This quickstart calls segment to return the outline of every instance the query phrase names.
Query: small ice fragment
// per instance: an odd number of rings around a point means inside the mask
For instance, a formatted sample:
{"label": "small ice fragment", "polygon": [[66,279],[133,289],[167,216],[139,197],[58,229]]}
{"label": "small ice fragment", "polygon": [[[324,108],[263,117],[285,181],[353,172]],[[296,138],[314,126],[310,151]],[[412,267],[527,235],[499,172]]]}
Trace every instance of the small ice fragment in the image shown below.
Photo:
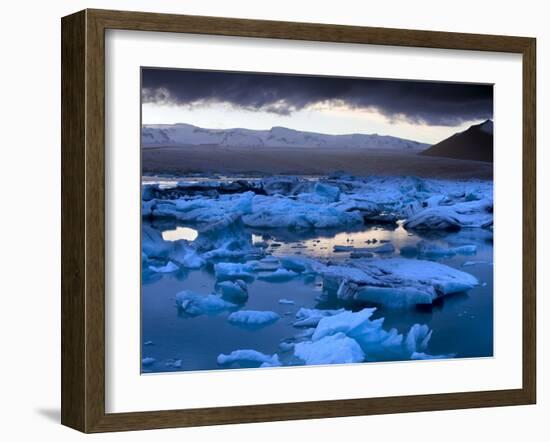
{"label": "small ice fragment", "polygon": [[268,325],[277,321],[280,317],[277,313],[270,311],[263,311],[243,310],[239,310],[241,311],[234,312],[229,315],[228,320],[230,323],[244,326],[248,326],[255,327],[260,326],[260,327]]}
{"label": "small ice fragment", "polygon": [[453,354],[449,354],[433,355],[421,352],[413,352],[411,356],[412,361],[413,360],[425,360],[444,359],[448,359],[453,358],[456,356]]}
{"label": "small ice fragment", "polygon": [[414,324],[410,329],[407,335],[404,343],[406,348],[411,354],[416,352],[423,351],[427,348],[427,346],[432,334],[432,332],[427,325]]}
{"label": "small ice fragment", "polygon": [[149,266],[150,270],[156,273],[171,273],[176,271],[179,270],[179,267],[171,261],[169,261],[166,265],[162,266]]}
{"label": "small ice fragment", "polygon": [[[375,253],[393,253],[395,250],[394,246],[390,243],[384,243],[383,245],[372,247],[367,248],[364,250],[370,252]],[[373,240],[373,244],[375,241],[377,240]]]}
{"label": "small ice fragment", "polygon": [[282,268],[281,268],[270,274],[262,275],[258,276],[258,279],[266,281],[275,282],[280,282],[289,280],[293,278],[298,275],[296,272]]}
{"label": "small ice fragment", "polygon": [[353,246],[343,245],[334,245],[333,248],[333,252],[337,253],[344,252],[348,252],[353,251],[354,247]]}
{"label": "small ice fragment", "polygon": [[144,344],[145,346],[149,346],[154,345],[153,341],[149,340],[147,341],[145,341]]}
{"label": "small ice fragment", "polygon": [[252,274],[252,270],[249,266],[245,264],[235,263],[228,263],[222,262],[214,265],[214,270],[217,281],[226,280],[237,280],[235,279],[247,280],[249,281],[254,279],[254,275]]}
{"label": "small ice fragment", "polygon": [[176,305],[190,315],[213,314],[218,313],[225,310],[229,310],[238,307],[234,304],[226,301],[219,296],[211,294],[203,295],[189,290],[185,290],[176,294]]}
{"label": "small ice fragment", "polygon": [[156,360],[155,358],[150,357],[146,357],[142,359],[142,366],[149,366],[153,364]]}
{"label": "small ice fragment", "polygon": [[354,259],[365,258],[369,258],[373,257],[373,253],[372,253],[369,251],[354,251],[350,253],[350,258]]}
{"label": "small ice fragment", "polygon": [[279,299],[279,304],[291,305],[295,304],[295,301],[289,299],[281,298],[283,299]]}
{"label": "small ice fragment", "polygon": [[229,365],[234,364],[243,367],[259,367],[264,365],[262,364],[268,364],[264,366],[280,366],[281,364],[277,354],[271,355],[272,356],[250,349],[233,350],[230,354],[220,354],[217,358],[217,363],[220,365]]}
{"label": "small ice fragment", "polygon": [[334,315],[341,313],[345,311],[344,309],[332,310],[311,309],[307,308],[300,308],[296,314],[297,321],[293,322],[293,326],[298,327],[311,327],[315,326],[320,322],[322,318]]}
{"label": "small ice fragment", "polygon": [[245,282],[239,279],[234,281],[228,280],[219,282],[216,286],[220,292],[223,297],[231,301],[240,303],[246,301],[248,298],[248,291],[247,286]]}
{"label": "small ice fragment", "polygon": [[291,342],[284,341],[279,343],[279,348],[282,352],[286,352],[290,351],[294,349],[295,344]]}

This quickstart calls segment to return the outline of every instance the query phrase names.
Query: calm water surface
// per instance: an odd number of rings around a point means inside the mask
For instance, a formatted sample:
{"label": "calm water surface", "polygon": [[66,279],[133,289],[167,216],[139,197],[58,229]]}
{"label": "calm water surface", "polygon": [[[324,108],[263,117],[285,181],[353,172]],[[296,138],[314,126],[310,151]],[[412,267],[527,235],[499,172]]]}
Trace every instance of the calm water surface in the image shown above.
{"label": "calm water surface", "polygon": [[[152,274],[144,271],[142,285],[142,356],[154,358],[156,362],[143,368],[143,372],[157,372],[220,369],[215,360],[220,353],[227,354],[236,349],[252,349],[268,354],[280,352],[279,343],[303,331],[293,326],[296,311],[301,307],[326,309],[343,307],[334,294],[324,292],[320,278],[301,276],[286,282],[269,282],[256,280],[248,285],[249,299],[241,308],[248,310],[271,310],[282,316],[278,321],[261,329],[250,330],[230,324],[226,318],[231,312],[193,317],[187,316],[176,307],[174,295],[183,290],[192,290],[203,294],[214,293],[215,281],[213,269],[208,267],[200,270],[187,270],[169,274]],[[393,310],[379,307],[375,316],[385,318],[384,329],[397,328],[400,333],[406,333],[414,323],[426,324],[434,331],[427,352],[433,354],[454,354],[458,357],[487,357],[493,354],[493,252],[492,233],[481,229],[464,230],[457,233],[444,234],[440,233],[421,236],[408,232],[401,227],[369,226],[356,231],[340,232],[323,231],[298,233],[285,231],[249,231],[252,241],[270,244],[266,251],[274,256],[285,255],[310,256],[324,262],[337,262],[349,259],[349,253],[333,253],[333,247],[338,244],[365,248],[367,240],[390,241],[397,250],[392,256],[399,256],[399,248],[416,244],[422,240],[443,247],[471,244],[477,245],[477,254],[468,256],[457,255],[436,261],[475,275],[481,284],[466,293],[451,295],[439,300],[431,307],[402,310]],[[198,233],[193,226],[173,224],[150,224],[144,220],[144,224],[158,229],[166,242],[181,239],[193,241]],[[281,298],[294,300],[294,305],[279,304]],[[291,357],[291,353],[279,353],[282,362]],[[181,360],[181,366],[175,367],[171,364],[175,360]],[[355,307],[361,309],[368,305]]]}

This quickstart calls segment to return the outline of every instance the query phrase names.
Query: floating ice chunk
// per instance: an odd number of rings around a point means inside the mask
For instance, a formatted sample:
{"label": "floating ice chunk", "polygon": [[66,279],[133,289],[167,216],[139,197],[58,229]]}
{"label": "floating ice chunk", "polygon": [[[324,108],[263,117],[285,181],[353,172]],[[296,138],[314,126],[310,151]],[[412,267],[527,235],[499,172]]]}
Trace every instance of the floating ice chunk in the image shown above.
{"label": "floating ice chunk", "polygon": [[467,261],[462,264],[462,266],[472,266],[482,264],[492,264],[488,261],[478,260],[473,260],[471,261]]}
{"label": "floating ice chunk", "polygon": [[451,257],[457,254],[466,255],[472,255],[476,254],[477,250],[477,245],[465,245],[454,247],[444,248],[426,241],[422,241],[417,245],[418,255],[421,257],[431,259],[435,259]]}
{"label": "floating ice chunk", "polygon": [[290,305],[294,305],[295,303],[295,301],[288,299],[283,298],[278,300],[279,304]]}
{"label": "floating ice chunk", "polygon": [[218,263],[214,265],[214,270],[217,281],[228,280],[233,280],[240,279],[246,281],[250,281],[254,279],[254,275],[252,272],[253,270],[247,264],[235,263]]}
{"label": "floating ice chunk", "polygon": [[182,367],[182,360],[180,359],[168,359],[165,364],[168,367],[178,369]]}
{"label": "floating ice chunk", "polygon": [[361,224],[363,220],[361,216],[358,212],[347,212],[329,204],[310,203],[283,197],[274,197],[258,195],[254,198],[252,214],[243,215],[242,219],[245,225],[250,227],[267,228],[309,229],[316,228],[320,229],[342,227]]}
{"label": "floating ice chunk", "polygon": [[478,285],[478,281],[475,276],[436,262],[417,259],[396,258],[354,260],[352,264],[371,278],[371,282],[364,283],[366,285],[383,287],[410,288],[427,293],[434,299],[440,296],[468,290]]}
{"label": "floating ice chunk", "polygon": [[154,272],[159,273],[171,273],[179,270],[179,267],[171,261],[169,261],[166,265],[162,266],[149,266],[149,269]]}
{"label": "floating ice chunk", "polygon": [[345,311],[344,309],[332,310],[326,310],[305,308],[301,307],[296,314],[297,321],[293,322],[293,326],[298,327],[314,327],[319,323],[322,318],[330,316],[341,313]]}
{"label": "floating ice chunk", "polygon": [[170,258],[185,268],[192,269],[196,269],[200,268],[205,264],[205,260],[197,254],[197,252],[183,240],[174,242],[174,249],[169,253]]}
{"label": "floating ice chunk", "polygon": [[396,329],[392,329],[387,331],[382,328],[383,318],[372,320],[370,319],[376,308],[366,308],[358,312],[345,311],[336,315],[323,318],[318,324],[312,336],[312,341],[317,341],[327,336],[342,333],[356,341],[365,353],[367,358],[386,353],[389,351],[394,352],[400,351],[402,343],[402,335],[398,334]]}
{"label": "floating ice chunk", "polygon": [[149,217],[151,216],[156,205],[156,200],[151,200],[149,201],[142,201],[142,205],[141,212],[142,217]]}
{"label": "floating ice chunk", "polygon": [[146,357],[142,359],[142,366],[149,366],[155,363],[156,359],[152,357]]}
{"label": "floating ice chunk", "polygon": [[280,268],[274,272],[267,274],[258,276],[258,279],[271,282],[281,282],[289,280],[299,275],[296,272],[282,268]]}
{"label": "floating ice chunk", "polygon": [[357,342],[353,339],[348,337],[342,333],[337,333],[333,335],[324,337],[316,341],[309,341],[296,343],[294,347],[294,355],[305,362],[306,365],[335,364],[354,363],[363,362],[365,359],[365,354]]}
{"label": "floating ice chunk", "polygon": [[147,225],[143,225],[141,230],[142,240],[142,252],[150,258],[165,258],[169,253],[172,249],[172,243],[167,242],[163,240],[162,235],[160,231],[154,228]]}
{"label": "floating ice chunk", "polygon": [[[418,290],[412,287],[382,287],[364,286],[366,287],[356,288],[352,297],[353,300],[373,303],[382,305],[388,308],[405,308],[417,305],[428,305],[433,303],[433,295],[424,291]],[[337,294],[341,297],[340,293]]]}
{"label": "floating ice chunk", "polygon": [[333,252],[337,253],[344,252],[349,252],[353,250],[355,248],[352,246],[338,245],[334,245],[333,248]]}
{"label": "floating ice chunk", "polygon": [[215,314],[225,310],[230,310],[237,307],[235,304],[225,301],[221,297],[212,294],[204,295],[188,290],[184,290],[176,295],[176,305],[183,310],[187,314],[195,316],[203,314]]}
{"label": "floating ice chunk", "polygon": [[241,350],[235,350],[228,354],[220,354],[217,358],[217,363],[222,366],[235,365],[242,367],[259,367],[265,364],[264,366],[281,366],[277,353],[271,356],[251,349],[243,349]]}
{"label": "floating ice chunk", "polygon": [[446,359],[450,359],[455,357],[455,354],[449,354],[433,355],[422,352],[413,352],[411,356],[412,361],[413,360],[425,360]]}
{"label": "floating ice chunk", "polygon": [[240,303],[245,302],[248,298],[248,291],[246,283],[242,280],[237,279],[236,281],[227,280],[219,282],[216,286],[219,291],[224,298],[228,299],[232,302]]}
{"label": "floating ice chunk", "polygon": [[338,201],[341,192],[339,187],[320,182],[317,182],[314,187],[314,190],[316,194],[322,197],[329,202],[333,202]]}
{"label": "floating ice chunk", "polygon": [[302,257],[290,256],[283,256],[278,258],[282,267],[286,269],[294,271],[300,273],[307,272],[307,273],[316,271],[317,269],[325,266],[312,259]]}
{"label": "floating ice chunk", "polygon": [[423,210],[410,217],[404,224],[405,229],[434,230],[458,230],[462,228],[470,228],[474,227],[485,228],[490,228],[493,224],[493,202],[489,199],[485,198],[478,201],[472,201],[457,203],[453,205],[445,206],[430,207]]}
{"label": "floating ice chunk", "polygon": [[350,258],[354,259],[365,258],[369,258],[373,257],[373,253],[372,253],[369,251],[352,251],[350,254]]}
{"label": "floating ice chunk", "polygon": [[409,353],[421,352],[426,350],[427,346],[432,334],[432,332],[427,325],[414,324],[410,329],[407,335],[404,343],[405,347]]}
{"label": "floating ice chunk", "polygon": [[300,179],[294,176],[274,176],[272,177],[264,178],[261,184],[263,189],[267,195],[274,195],[278,194],[283,195],[288,195],[295,194],[300,191],[305,192],[310,190],[313,184]]}
{"label": "floating ice chunk", "polygon": [[286,341],[283,341],[279,343],[279,347],[280,351],[284,352],[288,352],[294,349],[295,343]]}
{"label": "floating ice chunk", "polygon": [[277,313],[270,311],[263,311],[243,310],[239,310],[241,311],[234,312],[229,315],[228,320],[230,323],[245,326],[258,327],[262,327],[273,323],[277,321],[280,317]]}
{"label": "floating ice chunk", "polygon": [[453,249],[457,254],[466,255],[472,255],[476,254],[477,250],[477,246],[475,245],[465,245],[461,246],[455,247]]}
{"label": "floating ice chunk", "polygon": [[280,263],[278,259],[271,256],[269,256],[262,259],[253,261],[248,261],[247,264],[253,271],[275,271],[280,267]]}
{"label": "floating ice chunk", "polygon": [[379,246],[377,246],[365,248],[363,250],[367,252],[378,253],[393,253],[395,250],[394,246],[391,243],[387,242],[389,243],[384,243]]}

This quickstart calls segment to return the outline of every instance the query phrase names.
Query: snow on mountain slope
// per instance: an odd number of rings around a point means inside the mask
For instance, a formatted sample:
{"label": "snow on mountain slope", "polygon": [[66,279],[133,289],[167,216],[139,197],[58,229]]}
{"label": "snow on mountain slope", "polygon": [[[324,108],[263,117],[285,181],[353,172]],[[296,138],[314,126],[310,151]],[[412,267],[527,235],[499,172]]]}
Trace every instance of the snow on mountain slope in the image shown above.
{"label": "snow on mountain slope", "polygon": [[206,129],[187,124],[180,123],[176,124],[143,125],[141,135],[143,148],[153,147],[185,145],[189,146],[208,145],[215,145],[227,147],[295,147],[312,148],[335,147],[402,150],[407,150],[418,152],[428,147],[429,145],[410,140],[389,136],[361,134],[335,135],[299,131],[282,127],[274,127],[269,130],[233,129]]}

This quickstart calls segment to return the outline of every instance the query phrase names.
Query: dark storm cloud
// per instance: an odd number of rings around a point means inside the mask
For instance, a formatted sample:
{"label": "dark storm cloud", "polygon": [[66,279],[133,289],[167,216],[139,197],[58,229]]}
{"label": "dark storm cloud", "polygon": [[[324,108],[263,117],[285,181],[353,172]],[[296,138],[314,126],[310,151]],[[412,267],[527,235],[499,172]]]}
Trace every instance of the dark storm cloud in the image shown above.
{"label": "dark storm cloud", "polygon": [[142,69],[142,102],[169,103],[179,105],[218,103],[227,103],[240,108],[264,111],[287,115],[315,104],[336,102],[352,109],[367,109],[377,111],[392,120],[405,120],[409,122],[453,126],[465,121],[492,118],[493,106],[493,87],[488,85],[409,81],[403,81],[286,75],[277,75],[210,71]]}

